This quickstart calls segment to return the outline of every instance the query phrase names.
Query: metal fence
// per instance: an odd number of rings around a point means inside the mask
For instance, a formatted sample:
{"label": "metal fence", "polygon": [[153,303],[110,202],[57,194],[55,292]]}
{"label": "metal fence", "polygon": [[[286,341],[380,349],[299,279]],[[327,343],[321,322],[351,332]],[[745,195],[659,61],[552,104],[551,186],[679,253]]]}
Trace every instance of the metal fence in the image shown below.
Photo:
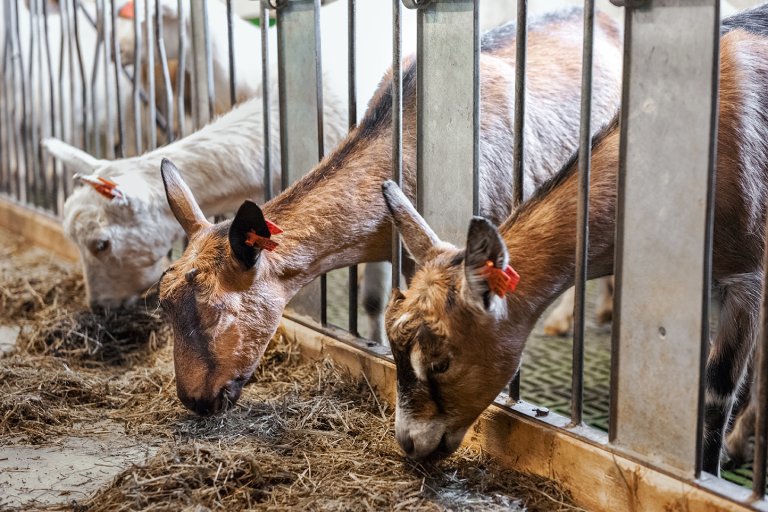
{"label": "metal fence", "polygon": [[[616,309],[612,359],[610,431],[607,436],[583,425],[584,294],[588,263],[587,203],[589,199],[594,1],[585,0],[579,165],[579,196],[575,318],[570,426],[564,428],[688,480],[701,479],[704,384],[703,369],[709,343],[714,161],[718,75],[719,1],[662,0],[627,2],[622,120],[622,148],[616,260]],[[2,94],[0,98],[0,190],[7,199],[58,214],[72,189],[72,172],[43,153],[39,141],[52,135],[80,147],[100,159],[136,155],[191,133],[220,113],[217,98],[225,94],[228,108],[238,102],[232,0],[226,0],[227,25],[213,27],[209,19],[210,2],[175,2],[177,20],[176,63],[170,64],[166,45],[172,35],[164,24],[164,11],[155,0],[136,4],[132,13],[122,0],[59,0],[2,0]],[[463,245],[466,222],[478,209],[480,102],[480,39],[478,17],[483,2],[466,0],[392,0],[392,40],[367,44],[392,44],[393,66],[392,178],[403,183],[403,119],[401,31],[402,8],[418,9],[418,206],[439,236]],[[272,197],[271,159],[281,160],[283,188],[301,178],[329,150],[324,143],[320,0],[266,0],[260,1],[265,200]],[[523,175],[527,1],[519,1],[517,13],[514,139],[514,170],[517,204],[523,202]],[[759,399],[753,495],[744,501],[764,508],[768,395],[767,323],[763,327],[755,361]],[[314,319],[318,329],[328,330],[328,284],[324,278],[306,288],[293,302],[292,311]],[[269,13],[276,17],[279,91],[280,155],[274,155],[269,133],[277,120],[271,117]],[[348,0],[348,126],[353,128],[358,119],[356,80],[356,0]],[[212,31],[227,31],[229,72],[224,93],[213,66]],[[354,267],[348,272],[348,332],[358,334],[358,270]],[[740,496],[737,486],[703,477],[701,485],[726,496]],[[392,256],[394,286],[401,284],[401,245],[395,235]],[[646,250],[649,241],[679,250],[672,265],[666,258],[673,250],[655,254]],[[682,142],[678,144],[658,144],[660,123]],[[132,36],[132,63],[120,59],[125,34]],[[678,201],[682,194],[692,199],[682,209]],[[669,212],[667,217],[646,215],[650,211]],[[189,17],[191,33],[180,29]],[[519,387],[512,385],[511,395],[518,399]],[[531,410],[523,404],[511,407],[519,411]],[[550,417],[538,421],[561,424]],[[708,228],[690,231],[691,224]]]}

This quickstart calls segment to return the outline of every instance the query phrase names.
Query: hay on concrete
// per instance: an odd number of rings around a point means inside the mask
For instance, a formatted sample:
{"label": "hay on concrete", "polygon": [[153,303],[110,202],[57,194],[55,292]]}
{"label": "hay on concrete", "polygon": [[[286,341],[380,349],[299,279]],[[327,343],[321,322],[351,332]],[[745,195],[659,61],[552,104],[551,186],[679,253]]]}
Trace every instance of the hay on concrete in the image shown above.
{"label": "hay on concrete", "polygon": [[[379,400],[365,379],[353,377],[330,361],[302,363],[298,349],[278,337],[235,408],[225,414],[201,419],[187,412],[176,398],[169,333],[154,316],[144,327],[115,313],[83,313],[78,297],[66,296],[78,286],[50,286],[28,279],[16,289],[32,289],[29,299],[12,304],[10,311],[23,311],[23,318],[6,316],[0,322],[21,321],[21,341],[14,354],[0,359],[0,446],[22,443],[56,444],[82,426],[106,421],[116,423],[139,442],[161,447],[154,457],[125,470],[87,500],[60,504],[56,509],[109,510],[174,510],[182,508],[294,510],[320,509],[335,510],[384,509],[413,510],[473,509],[478,510],[574,510],[569,497],[552,481],[507,470],[480,454],[466,450],[435,465],[417,465],[404,458],[394,438],[392,407]],[[62,284],[71,269],[51,270],[51,280]],[[4,271],[0,276],[0,289],[8,277],[20,283],[18,276]]]}

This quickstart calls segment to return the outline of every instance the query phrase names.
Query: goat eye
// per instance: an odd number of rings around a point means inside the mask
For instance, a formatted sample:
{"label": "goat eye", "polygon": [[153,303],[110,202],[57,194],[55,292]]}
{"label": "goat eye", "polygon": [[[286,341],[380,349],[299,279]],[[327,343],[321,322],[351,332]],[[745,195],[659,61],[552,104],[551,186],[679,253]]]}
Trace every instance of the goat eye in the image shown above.
{"label": "goat eye", "polygon": [[91,244],[91,250],[93,254],[99,254],[104,252],[109,249],[110,245],[109,240],[103,239],[92,240]]}
{"label": "goat eye", "polygon": [[447,359],[436,363],[431,364],[431,369],[434,374],[438,374],[445,373],[448,369],[451,362]]}

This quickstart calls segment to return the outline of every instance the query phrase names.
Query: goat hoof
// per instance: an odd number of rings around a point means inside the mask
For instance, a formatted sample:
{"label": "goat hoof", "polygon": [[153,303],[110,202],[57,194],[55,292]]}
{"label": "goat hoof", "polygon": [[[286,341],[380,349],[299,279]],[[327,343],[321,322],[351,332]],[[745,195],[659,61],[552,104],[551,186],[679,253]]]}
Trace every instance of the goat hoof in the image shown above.
{"label": "goat hoof", "polygon": [[571,325],[569,321],[557,321],[549,322],[549,321],[545,323],[543,330],[545,335],[550,336],[555,336],[564,337],[568,335],[571,331]]}
{"label": "goat hoof", "polygon": [[604,309],[596,312],[596,321],[599,326],[610,324],[612,321],[612,309]]}

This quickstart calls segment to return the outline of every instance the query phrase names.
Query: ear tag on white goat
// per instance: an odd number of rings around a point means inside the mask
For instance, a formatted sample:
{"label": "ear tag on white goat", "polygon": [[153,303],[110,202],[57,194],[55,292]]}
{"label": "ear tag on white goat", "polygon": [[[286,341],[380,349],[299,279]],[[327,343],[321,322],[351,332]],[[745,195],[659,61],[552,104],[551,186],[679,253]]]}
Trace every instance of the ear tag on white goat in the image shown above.
{"label": "ear tag on white goat", "polygon": [[493,261],[487,259],[485,266],[481,272],[486,279],[489,287],[492,292],[502,298],[508,293],[513,293],[520,280],[519,274],[509,265],[502,269],[496,267]]}
{"label": "ear tag on white goat", "polygon": [[125,203],[126,199],[125,195],[118,187],[117,183],[103,177],[97,176],[82,175],[78,173],[73,176],[75,180],[88,184],[101,195],[110,200],[115,200],[120,203]]}

